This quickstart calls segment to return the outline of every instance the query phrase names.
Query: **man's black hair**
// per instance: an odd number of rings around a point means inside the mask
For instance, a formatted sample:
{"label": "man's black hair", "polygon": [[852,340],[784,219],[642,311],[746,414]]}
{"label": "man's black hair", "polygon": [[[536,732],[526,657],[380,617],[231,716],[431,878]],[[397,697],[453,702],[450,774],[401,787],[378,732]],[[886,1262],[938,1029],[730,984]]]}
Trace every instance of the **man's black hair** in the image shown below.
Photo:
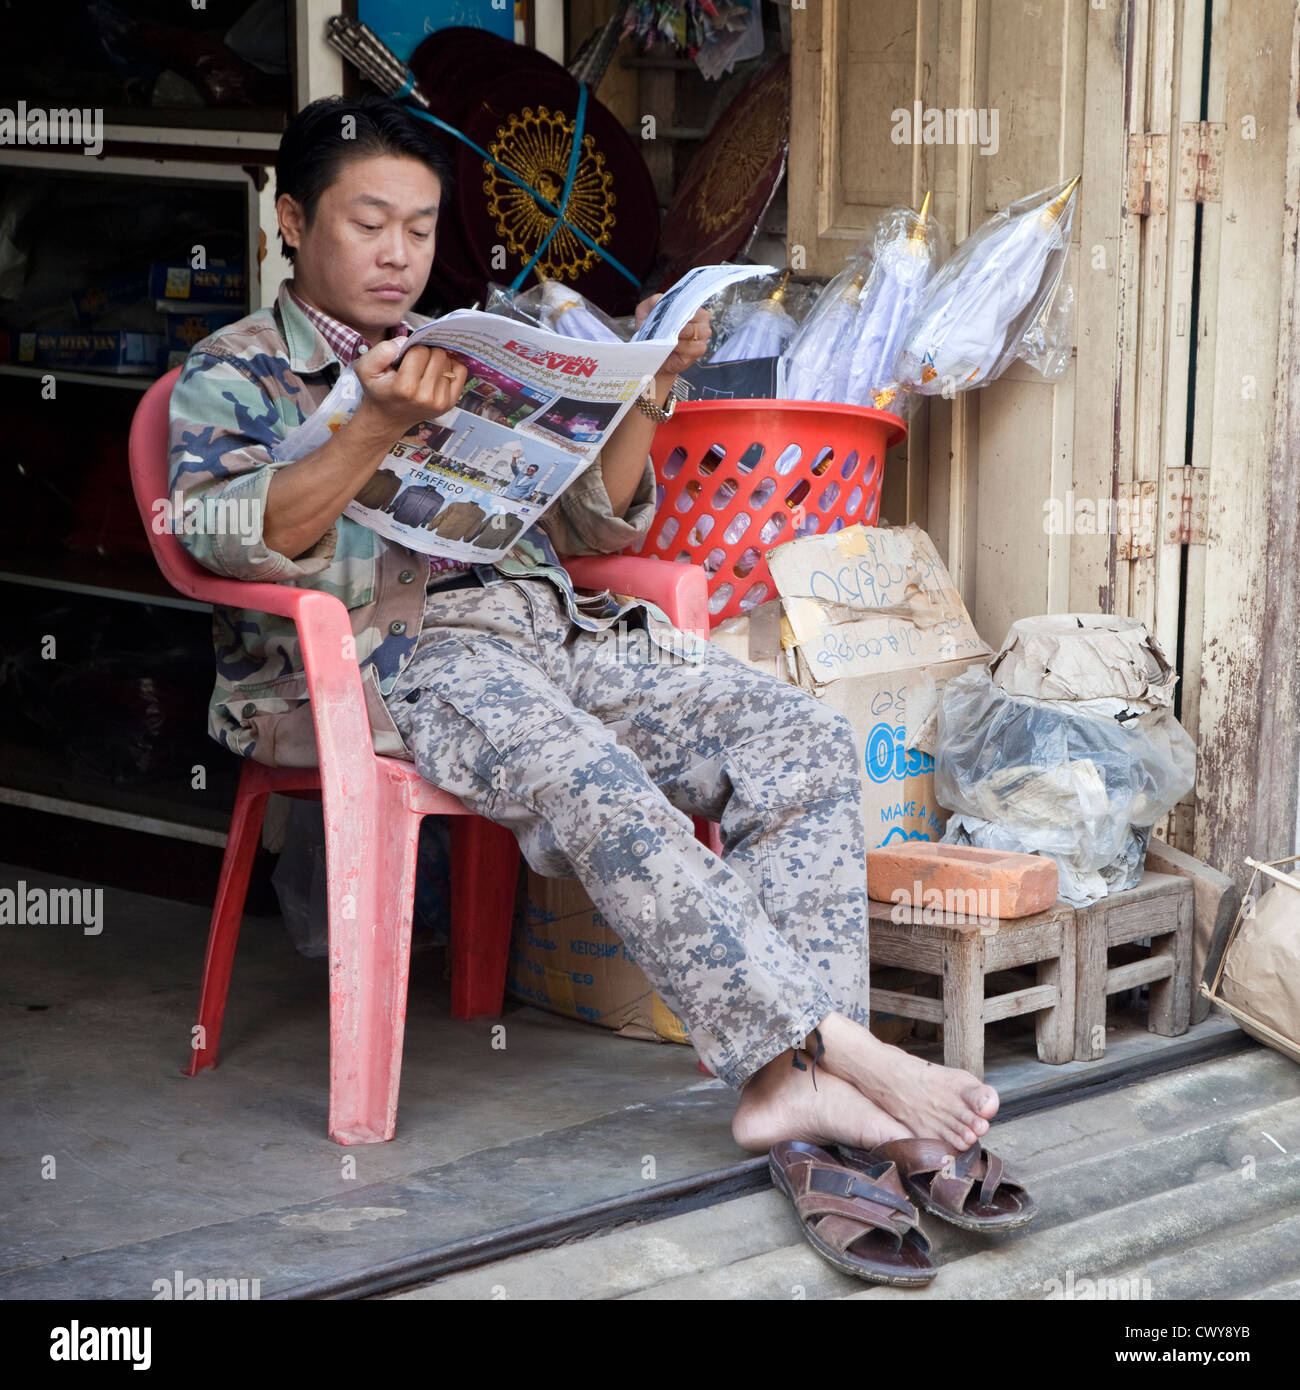
{"label": "man's black hair", "polygon": [[[313,221],[321,195],[338,179],[343,164],[350,159],[388,155],[417,159],[438,176],[444,205],[452,187],[452,166],[446,152],[426,131],[422,122],[397,102],[376,94],[365,94],[355,100],[333,95],[311,102],[293,117],[282,135],[275,160],[276,197],[288,193],[302,206],[307,225]],[[285,255],[292,264],[296,252],[280,236]]]}

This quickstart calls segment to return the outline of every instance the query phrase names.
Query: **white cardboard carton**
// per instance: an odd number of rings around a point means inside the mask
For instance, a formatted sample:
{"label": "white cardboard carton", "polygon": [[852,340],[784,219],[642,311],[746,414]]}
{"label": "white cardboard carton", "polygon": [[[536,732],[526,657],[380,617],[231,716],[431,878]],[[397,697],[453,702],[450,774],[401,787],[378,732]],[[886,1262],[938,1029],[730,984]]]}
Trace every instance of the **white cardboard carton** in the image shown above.
{"label": "white cardboard carton", "polygon": [[813,688],[852,678],[876,679],[888,672],[911,670],[954,661],[986,658],[991,652],[975,630],[930,537],[916,525],[897,528],[846,527],[837,532],[790,542],[768,552],[768,565],[785,606],[785,618],[801,662],[802,682]]}
{"label": "white cardboard carton", "polygon": [[797,683],[849,718],[856,736],[861,763],[867,847],[872,848],[902,839],[937,839],[942,835],[948,814],[934,799],[932,733],[938,687],[973,664],[985,662],[992,652],[978,635],[929,536],[913,524],[902,528],[847,527],[838,532],[794,541],[768,552],[768,563],[785,606],[786,642],[793,647]]}

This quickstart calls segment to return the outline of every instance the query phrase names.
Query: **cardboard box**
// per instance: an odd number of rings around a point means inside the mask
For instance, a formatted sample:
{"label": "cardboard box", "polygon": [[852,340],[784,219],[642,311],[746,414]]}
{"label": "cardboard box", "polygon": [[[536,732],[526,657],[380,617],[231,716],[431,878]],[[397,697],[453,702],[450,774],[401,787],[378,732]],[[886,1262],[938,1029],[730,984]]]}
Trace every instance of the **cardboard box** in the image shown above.
{"label": "cardboard box", "polygon": [[[947,814],[933,799],[932,717],[942,682],[993,654],[978,636],[928,536],[913,526],[884,532],[858,527],[786,544],[767,553],[774,578],[782,574],[796,601],[797,622],[779,598],[716,627],[710,641],[764,673],[799,684],[849,717],[860,749],[868,848],[903,839],[938,839]],[[506,986],[513,997],[567,1017],[595,1022],[627,1036],[688,1042],[687,1029],[658,997],[622,942],[575,880],[543,878],[528,870],[516,922]],[[912,1031],[912,1022],[884,1014],[873,1019],[873,1030],[886,1041],[900,1041]]]}
{"label": "cardboard box", "polygon": [[858,743],[868,849],[900,840],[936,840],[942,835],[948,814],[933,798],[933,722],[939,686],[993,654],[977,633],[930,538],[915,525],[900,528],[847,527],[837,532],[793,541],[768,552],[769,566],[786,611],[783,643],[794,657],[796,683],[850,719]]}
{"label": "cardboard box", "polygon": [[155,374],[164,339],[161,334],[118,331],[68,331],[46,332],[21,332],[18,337],[18,363],[38,366],[70,369],[86,369],[118,374]]}
{"label": "cardboard box", "polygon": [[[933,741],[939,689],[945,681],[992,655],[974,628],[929,537],[915,526],[894,529],[854,527],[773,547],[766,558],[782,597],[714,628],[711,641],[756,668],[799,685],[849,718],[859,751],[867,848],[904,840],[938,840],[949,814],[934,800]],[[915,1031],[915,1021],[886,1013],[872,1013],[872,1031],[885,1042],[901,1043]]]}
{"label": "cardboard box", "polygon": [[990,657],[991,651],[977,633],[930,537],[914,524],[901,528],[850,526],[836,532],[789,542],[767,552],[769,568],[782,599],[793,645],[806,670],[800,681],[813,690],[852,678],[877,679],[886,673]]}
{"label": "cardboard box", "polygon": [[247,284],[243,257],[226,259],[213,258],[203,269],[192,268],[188,261],[152,263],[149,274],[148,291],[164,312],[210,306],[220,309],[241,306],[246,302]]}
{"label": "cardboard box", "polygon": [[513,998],[557,1014],[611,1029],[621,1036],[654,1041],[689,1043],[687,1028],[659,998],[629,951],[575,879],[545,878],[526,867],[517,909],[507,974],[507,991]]}
{"label": "cardboard box", "polygon": [[934,701],[934,692],[948,680],[980,661],[971,659],[938,664],[923,669],[888,672],[877,678],[858,677],[834,682],[816,691],[825,704],[845,715],[853,727],[859,752],[867,849],[903,840],[936,840],[942,837],[949,813],[935,800],[933,751],[907,746],[926,710],[915,711],[916,700]]}
{"label": "cardboard box", "polygon": [[147,297],[148,279],[145,271],[141,269],[104,279],[83,289],[76,297],[75,302],[78,319],[85,328],[93,327],[97,319],[130,306]]}
{"label": "cardboard box", "polygon": [[164,371],[183,365],[194,345],[218,329],[236,321],[244,316],[239,307],[233,309],[206,313],[172,312],[164,315],[165,331],[164,361],[160,362],[160,369]]}

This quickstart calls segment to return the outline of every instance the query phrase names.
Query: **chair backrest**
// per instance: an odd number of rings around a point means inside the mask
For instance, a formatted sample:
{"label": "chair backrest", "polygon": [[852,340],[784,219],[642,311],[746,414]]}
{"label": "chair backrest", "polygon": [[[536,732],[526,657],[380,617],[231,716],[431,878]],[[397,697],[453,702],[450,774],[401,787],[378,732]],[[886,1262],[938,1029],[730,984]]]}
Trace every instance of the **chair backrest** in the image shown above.
{"label": "chair backrest", "polygon": [[129,464],[134,496],[154,556],[165,578],[179,591],[204,602],[216,602],[210,586],[218,577],[202,567],[184,548],[169,526],[158,526],[157,502],[164,498],[169,505],[163,516],[171,516],[171,500],[168,496],[169,472],[169,408],[171,393],[183,369],[178,367],[168,372],[148,388],[135,411],[129,434]]}

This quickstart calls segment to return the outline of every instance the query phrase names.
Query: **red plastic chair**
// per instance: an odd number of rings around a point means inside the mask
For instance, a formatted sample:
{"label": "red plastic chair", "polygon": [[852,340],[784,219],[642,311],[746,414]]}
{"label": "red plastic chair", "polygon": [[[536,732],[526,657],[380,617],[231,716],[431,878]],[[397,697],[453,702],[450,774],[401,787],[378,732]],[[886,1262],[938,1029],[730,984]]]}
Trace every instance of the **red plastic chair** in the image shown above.
{"label": "red plastic chair", "polygon": [[[318,796],[323,800],[328,888],[330,1003],[330,1137],[343,1144],[384,1142],[394,1135],[405,1016],[419,826],[425,814],[452,816],[452,1015],[457,1018],[501,1014],[519,853],[513,834],[469,811],[458,799],[423,780],[410,762],[374,754],[358,662],[341,657],[350,629],[348,609],[333,595],[292,585],[224,579],[199,565],[170,531],[153,531],[154,501],[168,495],[169,399],[180,368],[151,385],[136,410],[129,434],[130,465],[135,496],[156,561],[173,588],[200,601],[272,613],[293,619],[298,628],[317,740],[320,768],[276,768],[244,758],[211,921],[195,1042],[186,1075],[214,1065],[250,873],[269,793]],[[577,585],[633,593],[657,603],[681,629],[708,637],[707,584],[701,568],[651,558],[579,557],[565,563]],[[717,847],[716,826],[708,839]]]}

